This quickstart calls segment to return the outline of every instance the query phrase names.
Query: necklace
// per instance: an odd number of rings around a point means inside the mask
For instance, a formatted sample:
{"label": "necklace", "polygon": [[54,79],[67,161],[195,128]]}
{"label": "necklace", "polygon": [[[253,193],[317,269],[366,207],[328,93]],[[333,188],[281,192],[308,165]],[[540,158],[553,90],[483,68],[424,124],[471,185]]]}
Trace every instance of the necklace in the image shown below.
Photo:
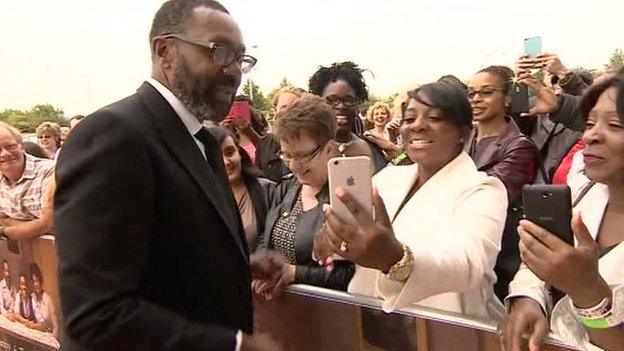
{"label": "necklace", "polygon": [[352,136],[351,140],[349,142],[343,143],[342,143],[338,146],[338,150],[340,154],[344,156],[344,153],[348,147],[352,145],[355,141],[355,138]]}

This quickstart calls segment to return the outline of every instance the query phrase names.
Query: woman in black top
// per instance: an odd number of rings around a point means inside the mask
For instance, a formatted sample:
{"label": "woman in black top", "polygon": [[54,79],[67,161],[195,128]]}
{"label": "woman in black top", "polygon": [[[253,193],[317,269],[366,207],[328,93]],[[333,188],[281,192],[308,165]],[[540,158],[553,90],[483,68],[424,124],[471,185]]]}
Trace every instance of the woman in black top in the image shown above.
{"label": "woman in black top", "polygon": [[[327,164],[329,159],[339,155],[337,142],[333,139],[337,130],[332,108],[321,98],[309,95],[295,102],[276,122],[274,126],[275,134],[280,143],[282,159],[292,171],[292,176],[283,180],[278,186],[275,192],[272,206],[267,217],[264,237],[259,249],[271,249],[283,255],[289,263],[285,271],[287,283],[301,283],[341,290],[345,290],[354,272],[354,264],[340,260],[331,274],[312,259],[313,238],[325,221],[322,205],[329,202]],[[262,293],[261,283],[254,281],[254,290],[258,293]]]}

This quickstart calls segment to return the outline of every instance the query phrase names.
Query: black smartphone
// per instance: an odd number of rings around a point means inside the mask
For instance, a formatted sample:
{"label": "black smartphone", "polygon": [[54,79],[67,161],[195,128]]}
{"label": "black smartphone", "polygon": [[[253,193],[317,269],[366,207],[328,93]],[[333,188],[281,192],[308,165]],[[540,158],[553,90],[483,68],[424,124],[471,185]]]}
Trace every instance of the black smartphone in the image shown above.
{"label": "black smartphone", "polygon": [[516,115],[523,113],[528,112],[529,108],[529,98],[528,89],[526,85],[513,82],[512,88],[510,92],[511,102],[511,114]]}
{"label": "black smartphone", "polygon": [[572,213],[571,194],[570,188],[565,185],[525,185],[522,190],[524,212],[525,218],[545,229],[562,240],[570,245],[574,246],[574,238],[571,226]]}

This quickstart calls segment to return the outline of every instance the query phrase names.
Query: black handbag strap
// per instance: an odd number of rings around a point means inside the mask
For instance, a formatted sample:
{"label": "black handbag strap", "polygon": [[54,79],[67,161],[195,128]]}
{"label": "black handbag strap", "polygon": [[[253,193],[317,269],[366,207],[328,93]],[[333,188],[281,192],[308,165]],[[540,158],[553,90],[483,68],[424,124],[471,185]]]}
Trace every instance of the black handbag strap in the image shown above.
{"label": "black handbag strap", "polygon": [[597,182],[591,181],[580,191],[580,192],[574,201],[572,205],[573,208],[577,206],[578,204],[582,199],[596,183]]}

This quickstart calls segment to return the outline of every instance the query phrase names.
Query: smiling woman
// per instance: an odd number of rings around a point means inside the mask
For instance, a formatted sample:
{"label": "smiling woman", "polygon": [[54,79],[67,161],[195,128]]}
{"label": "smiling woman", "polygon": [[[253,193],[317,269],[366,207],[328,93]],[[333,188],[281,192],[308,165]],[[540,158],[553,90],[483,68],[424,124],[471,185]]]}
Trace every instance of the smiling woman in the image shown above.
{"label": "smiling woman", "polygon": [[510,109],[511,99],[509,94],[513,84],[514,72],[506,66],[490,66],[479,71],[471,80],[468,85],[468,95],[476,124],[469,142],[465,148],[476,164],[478,170],[484,172],[501,180],[507,191],[509,209],[503,235],[501,252],[496,266],[497,280],[495,290],[498,297],[503,300],[507,293],[507,286],[520,266],[520,259],[518,249],[518,237],[515,232],[522,214],[520,210],[521,190],[524,185],[533,183],[537,169],[537,149],[534,143],[527,137],[523,135],[513,119],[507,113]]}
{"label": "smiling woman", "polygon": [[333,252],[341,252],[341,256],[358,264],[348,291],[382,298],[384,310],[391,311],[415,304],[483,319],[496,320],[503,317],[503,305],[494,297],[493,284],[496,279],[493,269],[499,249],[507,202],[504,187],[499,180],[478,171],[470,158],[462,149],[471,127],[472,113],[465,93],[455,86],[439,83],[432,83],[410,92],[400,132],[409,158],[413,161],[414,165],[389,167],[377,174],[373,181],[379,192],[374,194],[375,216],[362,215],[364,211],[356,206],[347,192],[338,196],[354,213],[359,213],[357,226],[345,225],[330,209],[327,214],[327,225],[314,244],[317,257],[326,258]]}
{"label": "smiling woman", "polygon": [[[567,341],[584,350],[624,350],[624,331],[621,327],[624,321],[624,234],[621,229],[624,222],[624,76],[614,76],[591,87],[585,94],[580,105],[581,114],[586,120],[586,129],[583,135],[586,179],[582,173],[574,176],[585,178],[585,183],[570,179],[569,184],[578,184],[579,189],[573,189],[578,195],[574,202],[575,216],[571,224],[576,237],[575,248],[563,242],[554,234],[528,221],[522,221],[518,232],[521,238],[520,251],[524,264],[510,285],[510,295],[507,302],[511,308],[504,331],[506,350],[514,350],[520,343],[523,333],[530,333],[530,344],[539,345],[548,331],[548,314],[552,329]],[[549,292],[549,285],[567,294],[560,301],[553,301]]]}
{"label": "smiling woman", "polygon": [[[337,145],[335,141],[336,123],[332,109],[322,98],[308,94],[298,100],[282,114],[275,124],[275,134],[281,145],[281,158],[293,172],[292,176],[283,180],[277,187],[271,209],[268,214],[264,237],[261,248],[275,250],[284,256],[289,263],[287,271],[290,283],[302,283],[341,290],[345,290],[354,272],[354,265],[346,261],[337,262],[336,269],[329,273],[312,259],[313,239],[325,221],[322,204],[329,202],[327,161],[338,154]],[[256,282],[256,292],[260,293],[263,291]]]}
{"label": "smiling woman", "polygon": [[237,136],[228,130],[218,127],[207,128],[220,145],[224,164],[230,186],[234,195],[241,217],[250,254],[255,251],[261,238],[264,229],[266,216],[275,190],[275,182],[260,177],[260,172],[252,162],[250,157],[240,145]]}
{"label": "smiling woman", "polygon": [[328,104],[333,108],[337,127],[335,139],[339,144],[339,150],[342,155],[349,156],[369,156],[373,162],[374,171],[377,172],[387,165],[387,161],[381,149],[375,144],[362,137],[363,127],[359,114],[358,106],[368,99],[368,90],[362,74],[363,70],[356,64],[352,62],[333,63],[330,67],[321,67],[309,78],[309,89],[313,94],[323,97]]}

